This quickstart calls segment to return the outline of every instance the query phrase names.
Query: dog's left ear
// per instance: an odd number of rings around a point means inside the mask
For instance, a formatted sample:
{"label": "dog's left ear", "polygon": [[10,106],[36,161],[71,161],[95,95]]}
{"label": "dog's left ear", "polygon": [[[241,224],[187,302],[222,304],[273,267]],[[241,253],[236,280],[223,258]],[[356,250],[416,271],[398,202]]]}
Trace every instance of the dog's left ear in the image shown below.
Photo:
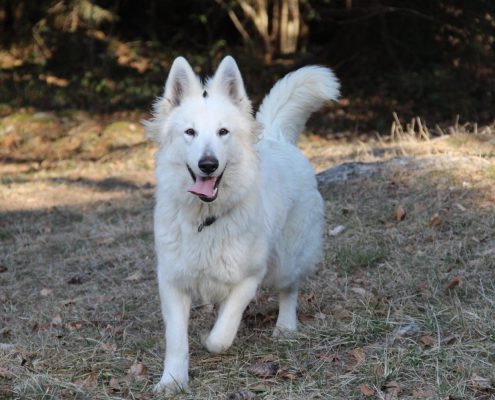
{"label": "dog's left ear", "polygon": [[244,86],[240,71],[233,57],[227,55],[221,62],[214,75],[208,83],[208,89],[212,92],[220,92],[228,97],[245,112],[251,112],[251,104],[246,92]]}

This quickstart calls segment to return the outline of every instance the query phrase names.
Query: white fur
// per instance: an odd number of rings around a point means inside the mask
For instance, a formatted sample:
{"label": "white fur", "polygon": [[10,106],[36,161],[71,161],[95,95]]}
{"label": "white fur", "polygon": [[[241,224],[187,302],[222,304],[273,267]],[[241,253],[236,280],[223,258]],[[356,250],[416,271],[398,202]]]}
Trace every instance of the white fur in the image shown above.
{"label": "white fur", "polygon": [[299,135],[303,129],[309,115],[319,109],[329,99],[336,99],[339,95],[339,82],[331,70],[320,66],[308,66],[288,74],[274,85],[269,94],[263,101],[255,118],[264,126],[263,132],[265,137],[277,140],[288,140],[292,145],[296,143]]}
{"label": "white fur", "polygon": [[[198,297],[202,301],[219,303],[218,317],[211,331],[203,342],[210,352],[221,352],[230,347],[238,329],[243,312],[262,283],[280,291],[280,307],[274,335],[284,330],[295,331],[297,322],[296,311],[298,281],[314,269],[321,256],[324,218],[323,201],[318,191],[313,169],[297,148],[293,146],[310,113],[338,95],[338,84],[331,70],[321,67],[306,67],[288,75],[276,85],[264,100],[256,120],[252,117],[251,108],[239,70],[233,58],[227,57],[222,61],[214,76],[203,85],[184,58],[179,57],[173,63],[162,97],[154,105],[154,119],[147,123],[149,132],[160,142],[156,166],[157,186],[155,216],[155,242],[158,261],[157,270],[163,317],[166,325],[166,352],[163,375],[155,390],[173,393],[188,387],[188,321],[191,302]],[[214,177],[224,171],[216,200],[207,204],[186,190],[194,183],[185,164],[198,176],[203,176],[197,162],[205,153],[218,159],[219,165]],[[198,227],[212,214],[217,220],[198,233]],[[230,132],[225,135],[217,134],[222,127]],[[196,133],[193,137],[184,132],[193,128]]]}

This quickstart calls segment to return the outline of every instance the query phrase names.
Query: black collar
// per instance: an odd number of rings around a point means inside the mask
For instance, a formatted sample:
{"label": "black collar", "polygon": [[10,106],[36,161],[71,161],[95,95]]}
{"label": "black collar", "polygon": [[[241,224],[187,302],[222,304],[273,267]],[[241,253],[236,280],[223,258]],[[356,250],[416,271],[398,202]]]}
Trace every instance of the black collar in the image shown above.
{"label": "black collar", "polygon": [[212,225],[216,220],[216,216],[212,216],[214,215],[204,218],[206,219],[198,226],[198,232],[201,232],[205,226],[206,227]]}

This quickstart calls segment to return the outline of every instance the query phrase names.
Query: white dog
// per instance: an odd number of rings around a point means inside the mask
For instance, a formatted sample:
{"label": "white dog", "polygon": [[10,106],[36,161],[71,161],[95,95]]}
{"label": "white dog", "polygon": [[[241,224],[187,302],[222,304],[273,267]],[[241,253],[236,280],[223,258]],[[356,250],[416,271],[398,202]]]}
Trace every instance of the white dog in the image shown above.
{"label": "white dog", "polygon": [[261,284],[275,288],[279,293],[279,312],[274,334],[284,331],[295,331],[297,323],[296,310],[298,281],[313,270],[321,257],[324,208],[311,165],[294,145],[310,114],[320,108],[325,101],[337,98],[339,91],[338,81],[329,69],[315,66],[306,67],[289,74],[275,85],[263,102],[255,119],[236,62],[229,56],[223,59],[213,77],[203,84],[183,57],[176,58],[171,68],[163,95],[154,106],[154,118],[147,123],[149,132],[157,136],[160,144],[156,167],[157,187],[154,226],[158,263],[157,270],[162,311],[166,327],[166,352],[163,375],[155,390],[173,393],[188,388],[188,321],[192,299],[198,298],[205,302],[219,303],[218,317],[204,344],[210,352],[222,352],[231,346],[239,326],[243,312]]}

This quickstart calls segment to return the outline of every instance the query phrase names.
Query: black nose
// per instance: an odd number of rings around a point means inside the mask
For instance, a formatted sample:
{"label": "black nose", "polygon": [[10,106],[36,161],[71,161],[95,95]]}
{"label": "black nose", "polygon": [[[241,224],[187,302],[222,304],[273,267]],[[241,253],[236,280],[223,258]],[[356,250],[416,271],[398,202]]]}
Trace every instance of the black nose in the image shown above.
{"label": "black nose", "polygon": [[204,156],[199,160],[198,164],[198,168],[205,173],[210,174],[214,172],[218,167],[219,164],[217,159],[215,157],[211,156]]}

